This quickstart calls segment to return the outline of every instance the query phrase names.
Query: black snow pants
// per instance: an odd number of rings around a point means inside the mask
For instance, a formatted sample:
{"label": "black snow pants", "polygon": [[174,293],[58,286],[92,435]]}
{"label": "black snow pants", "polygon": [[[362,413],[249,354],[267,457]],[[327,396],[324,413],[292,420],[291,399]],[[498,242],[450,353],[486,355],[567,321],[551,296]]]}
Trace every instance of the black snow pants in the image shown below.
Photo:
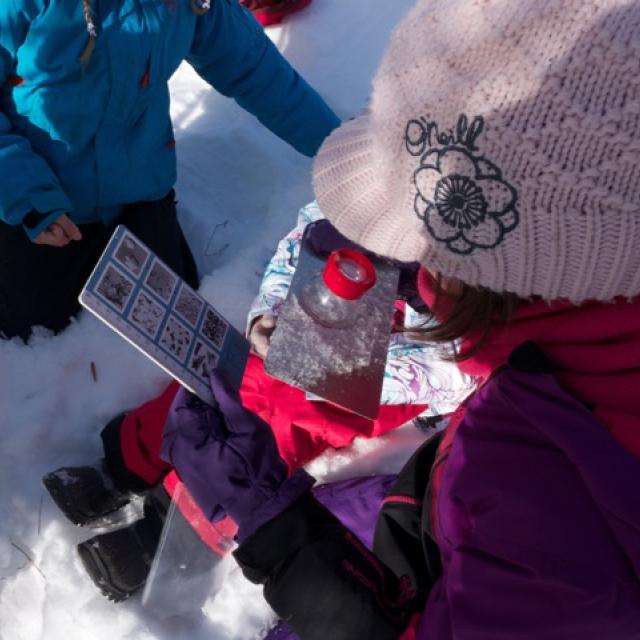
{"label": "black snow pants", "polygon": [[37,245],[31,242],[21,226],[14,227],[0,222],[0,337],[10,338],[16,336],[27,339],[33,326],[41,325],[58,333],[68,325],[71,317],[79,312],[78,296],[117,224],[124,224],[195,289],[199,284],[196,265],[177,218],[175,196],[173,189],[165,198],[155,201],[134,203],[126,207],[117,221],[109,225],[98,223],[79,225],[83,236],[82,241],[74,241],[61,248]]}

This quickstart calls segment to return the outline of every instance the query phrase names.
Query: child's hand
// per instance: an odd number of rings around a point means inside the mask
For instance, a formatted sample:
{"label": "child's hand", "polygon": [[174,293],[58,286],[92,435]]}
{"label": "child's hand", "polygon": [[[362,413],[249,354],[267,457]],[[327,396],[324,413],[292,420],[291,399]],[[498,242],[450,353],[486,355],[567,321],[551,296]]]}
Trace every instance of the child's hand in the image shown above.
{"label": "child's hand", "polygon": [[56,247],[64,247],[72,241],[78,241],[82,239],[82,235],[77,225],[75,225],[67,215],[63,214],[57,220],[52,223],[34,239],[34,243],[40,245],[46,245]]}
{"label": "child's hand", "polygon": [[271,337],[275,329],[277,321],[277,316],[266,312],[264,315],[258,317],[252,324],[248,337],[253,351],[262,359],[266,358],[270,343]]}

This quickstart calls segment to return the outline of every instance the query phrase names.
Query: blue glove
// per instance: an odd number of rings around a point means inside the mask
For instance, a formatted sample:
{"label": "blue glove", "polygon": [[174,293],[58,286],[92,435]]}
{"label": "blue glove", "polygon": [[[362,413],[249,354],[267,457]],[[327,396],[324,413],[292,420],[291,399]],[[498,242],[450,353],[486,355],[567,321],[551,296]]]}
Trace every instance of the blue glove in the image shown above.
{"label": "blue glove", "polygon": [[174,400],[164,430],[161,457],[173,465],[207,518],[212,522],[227,513],[239,526],[238,538],[241,543],[258,528],[284,510],[310,488],[315,480],[302,469],[289,478],[287,466],[280,457],[274,437],[268,424],[242,406],[239,395],[228,386],[217,371],[212,371],[210,382],[216,406],[210,406],[182,388]]}

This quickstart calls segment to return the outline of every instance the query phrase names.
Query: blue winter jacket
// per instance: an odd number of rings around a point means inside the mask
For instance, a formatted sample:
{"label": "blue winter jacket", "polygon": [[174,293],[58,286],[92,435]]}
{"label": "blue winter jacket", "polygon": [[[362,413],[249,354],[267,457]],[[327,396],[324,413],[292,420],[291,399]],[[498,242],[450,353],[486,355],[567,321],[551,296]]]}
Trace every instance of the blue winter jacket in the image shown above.
{"label": "blue winter jacket", "polygon": [[127,203],[162,198],[176,181],[176,162],[167,81],[185,58],[205,80],[223,94],[232,97],[276,134],[306,155],[313,155],[326,135],[340,122],[320,97],[287,63],[248,11],[235,0],[213,0],[208,14],[195,16],[189,0],[92,0],[98,34],[96,48],[86,68],[79,59],[89,40],[80,0],[0,0],[0,220],[16,226],[33,210],[46,215],[35,228],[26,229],[32,239],[61,214],[67,212],[76,223],[112,222]]}

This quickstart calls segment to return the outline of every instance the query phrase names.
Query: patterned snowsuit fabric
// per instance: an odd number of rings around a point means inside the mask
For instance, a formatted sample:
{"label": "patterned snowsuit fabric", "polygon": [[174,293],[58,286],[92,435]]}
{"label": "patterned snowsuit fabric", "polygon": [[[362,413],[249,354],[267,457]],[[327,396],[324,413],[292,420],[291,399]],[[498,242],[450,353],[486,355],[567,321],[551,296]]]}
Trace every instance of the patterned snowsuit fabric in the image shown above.
{"label": "patterned snowsuit fabric", "polygon": [[257,116],[264,125],[304,154],[313,155],[326,135],[340,122],[314,90],[290,67],[248,11],[235,0],[216,0],[202,17],[194,14],[189,0],[150,3],[137,0],[101,0],[95,8],[96,49],[84,70],[78,59],[89,37],[79,0],[11,0],[0,4],[0,221],[17,226],[31,210],[51,214],[27,232],[34,237],[63,212],[70,212],[75,223],[114,221],[126,203],[163,198],[176,182],[176,162],[167,81],[185,58],[205,80],[224,95],[234,97],[243,108]]}

